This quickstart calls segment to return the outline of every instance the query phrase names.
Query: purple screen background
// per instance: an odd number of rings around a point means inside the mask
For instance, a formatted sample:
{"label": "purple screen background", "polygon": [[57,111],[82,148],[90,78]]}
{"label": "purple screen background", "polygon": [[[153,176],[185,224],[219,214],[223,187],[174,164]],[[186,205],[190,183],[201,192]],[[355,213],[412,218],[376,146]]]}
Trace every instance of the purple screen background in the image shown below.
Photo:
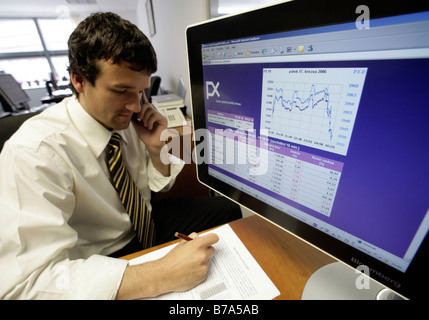
{"label": "purple screen background", "polygon": [[253,117],[255,128],[259,133],[263,68],[325,68],[368,67],[367,74],[348,151],[346,156],[335,154],[300,145],[300,150],[342,162],[344,165],[330,218],[269,192],[266,193],[295,206],[313,216],[396,255],[403,257],[429,207],[428,193],[429,189],[429,143],[428,134],[429,104],[428,100],[429,84],[429,59],[398,60],[286,63],[226,65],[204,66],[204,82],[209,81],[221,83],[218,89],[222,100],[240,102],[241,106],[216,103],[216,99],[206,99],[206,115],[208,110],[219,111]]}

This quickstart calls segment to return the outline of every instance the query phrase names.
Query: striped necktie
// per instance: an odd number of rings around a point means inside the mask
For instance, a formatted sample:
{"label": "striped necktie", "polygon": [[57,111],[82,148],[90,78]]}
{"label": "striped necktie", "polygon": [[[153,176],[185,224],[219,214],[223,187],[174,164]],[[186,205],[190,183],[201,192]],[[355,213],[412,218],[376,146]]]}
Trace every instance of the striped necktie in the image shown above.
{"label": "striped necktie", "polygon": [[120,147],[120,135],[114,132],[106,148],[107,152],[106,159],[107,166],[114,186],[118,193],[122,203],[127,212],[128,213],[138,239],[141,244],[143,249],[148,248],[154,245],[155,233],[154,223],[151,217],[151,213],[147,208],[144,200],[126,168],[122,158],[122,155]]}

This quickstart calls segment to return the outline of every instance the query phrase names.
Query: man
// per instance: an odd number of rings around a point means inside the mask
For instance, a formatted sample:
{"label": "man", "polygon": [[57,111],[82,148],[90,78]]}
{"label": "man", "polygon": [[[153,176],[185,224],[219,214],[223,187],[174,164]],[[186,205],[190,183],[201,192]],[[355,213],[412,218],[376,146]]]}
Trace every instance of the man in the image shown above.
{"label": "man", "polygon": [[[214,233],[200,238],[192,232],[193,241],[181,243],[162,259],[136,266],[128,266],[127,261],[114,258],[139,249],[141,242],[135,231],[134,219],[122,197],[125,189],[132,189],[130,179],[138,189],[132,197],[143,203],[140,226],[154,222],[154,233],[149,232],[156,244],[171,239],[173,230],[183,232],[199,231],[241,217],[236,208],[218,197],[210,202],[198,199],[194,202],[182,202],[180,206],[188,206],[181,211],[175,202],[151,206],[151,191],[158,192],[170,188],[183,165],[174,160],[169,164],[161,161],[161,150],[164,145],[160,138],[161,132],[167,128],[167,120],[148,103],[144,93],[157,66],[156,55],[149,41],[134,25],[112,13],[93,14],[81,23],[69,38],[70,77],[74,95],[26,122],[5,145],[0,157],[0,297],[4,299],[66,298],[77,299],[130,299],[156,296],[166,292],[190,289],[205,279],[210,260],[214,253],[213,245],[219,240]],[[116,142],[125,163],[124,170],[111,176],[111,171],[120,158],[110,160],[110,149]],[[129,184],[118,194],[113,184],[118,185],[114,177],[127,175],[123,172],[130,172]],[[132,120],[132,114],[137,114],[137,120]]]}

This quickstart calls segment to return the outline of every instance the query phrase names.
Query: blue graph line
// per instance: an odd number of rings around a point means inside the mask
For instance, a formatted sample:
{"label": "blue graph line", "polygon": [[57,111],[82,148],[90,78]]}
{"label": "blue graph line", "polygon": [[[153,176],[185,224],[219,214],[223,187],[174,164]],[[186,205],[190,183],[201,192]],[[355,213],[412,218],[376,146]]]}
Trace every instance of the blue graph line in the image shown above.
{"label": "blue graph line", "polygon": [[276,104],[276,103],[281,102],[281,107],[285,110],[292,111],[295,107],[300,111],[304,111],[308,109],[313,109],[320,103],[326,103],[326,114],[329,120],[329,130],[330,140],[332,140],[333,133],[331,128],[332,122],[331,120],[332,116],[332,108],[329,103],[329,93],[327,88],[320,91],[316,91],[314,83],[311,88],[309,97],[304,99],[298,96],[298,92],[296,89],[293,94],[292,99],[283,99],[284,92],[282,88],[274,90],[276,91],[273,104],[273,116]]}

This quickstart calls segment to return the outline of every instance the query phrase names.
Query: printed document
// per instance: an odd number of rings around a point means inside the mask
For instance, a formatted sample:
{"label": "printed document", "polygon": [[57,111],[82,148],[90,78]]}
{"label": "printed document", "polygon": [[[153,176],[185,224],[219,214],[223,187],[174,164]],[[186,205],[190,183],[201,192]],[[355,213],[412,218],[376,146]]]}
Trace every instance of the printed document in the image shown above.
{"label": "printed document", "polygon": [[[212,258],[206,280],[195,288],[184,292],[170,293],[155,298],[153,299],[178,300],[207,300],[211,299],[220,300],[261,300],[272,299],[281,294],[229,225],[224,225],[207,233],[217,233],[220,239],[214,246],[215,254]],[[135,265],[161,258],[171,250],[177,243],[154,251],[130,261],[130,265]]]}

